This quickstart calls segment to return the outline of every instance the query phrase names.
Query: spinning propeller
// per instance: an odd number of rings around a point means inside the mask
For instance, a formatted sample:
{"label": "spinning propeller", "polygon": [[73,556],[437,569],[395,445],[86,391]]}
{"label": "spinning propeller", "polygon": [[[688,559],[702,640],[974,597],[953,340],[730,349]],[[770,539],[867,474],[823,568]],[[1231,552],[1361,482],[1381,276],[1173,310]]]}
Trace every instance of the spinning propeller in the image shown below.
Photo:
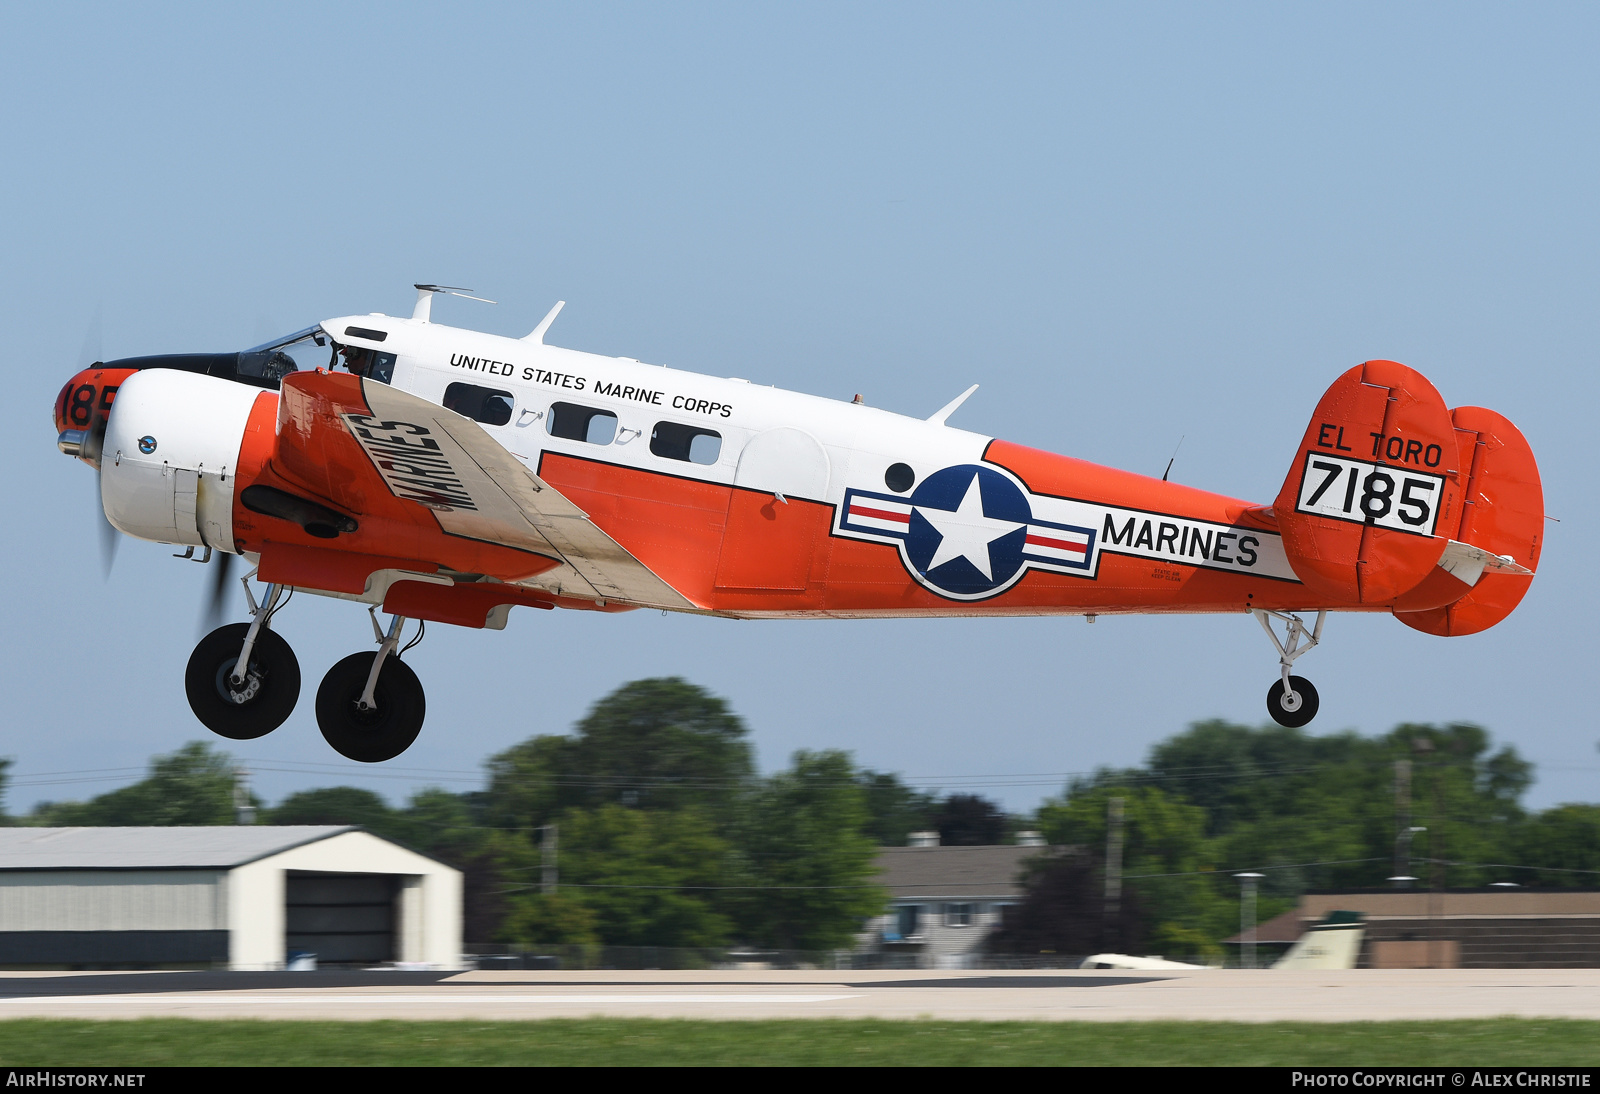
{"label": "spinning propeller", "polygon": [[[100,552],[104,574],[108,578],[113,567],[120,539],[120,533],[111,523],[105,512],[101,490],[101,454],[107,427],[104,415],[95,415],[82,443],[81,455],[93,465],[96,471],[95,488],[95,509],[98,517]],[[87,325],[78,363],[79,373],[101,364],[102,322],[101,313],[98,308]]]}
{"label": "spinning propeller", "polygon": [[[109,580],[122,535],[107,517],[103,497],[102,457],[109,416],[96,407],[87,429],[82,432],[77,451],[71,453],[90,462],[95,468],[95,508],[98,519],[100,554],[105,577]],[[208,632],[220,625],[227,599],[228,584],[234,556],[224,551],[207,549],[207,556],[213,565],[213,578],[210,590],[202,609],[200,621],[203,631]],[[98,309],[87,325],[78,363],[79,373],[101,366],[102,332],[101,314]]]}
{"label": "spinning propeller", "polygon": [[212,586],[201,617],[201,628],[203,633],[209,633],[221,625],[224,614],[230,574],[234,555],[223,551],[211,551],[211,564],[213,572]]}

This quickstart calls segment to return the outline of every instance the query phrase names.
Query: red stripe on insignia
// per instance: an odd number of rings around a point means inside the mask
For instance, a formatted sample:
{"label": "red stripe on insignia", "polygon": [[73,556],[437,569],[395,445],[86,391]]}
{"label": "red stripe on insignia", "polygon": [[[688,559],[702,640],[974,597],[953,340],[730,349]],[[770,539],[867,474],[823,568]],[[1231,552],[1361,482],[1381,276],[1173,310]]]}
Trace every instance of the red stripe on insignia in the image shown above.
{"label": "red stripe on insignia", "polygon": [[1028,535],[1025,543],[1080,553],[1085,552],[1087,545],[1087,541],[1073,541],[1052,539],[1037,535]]}
{"label": "red stripe on insignia", "polygon": [[900,522],[909,523],[909,514],[905,514],[869,508],[853,503],[850,510],[852,516],[863,516]]}

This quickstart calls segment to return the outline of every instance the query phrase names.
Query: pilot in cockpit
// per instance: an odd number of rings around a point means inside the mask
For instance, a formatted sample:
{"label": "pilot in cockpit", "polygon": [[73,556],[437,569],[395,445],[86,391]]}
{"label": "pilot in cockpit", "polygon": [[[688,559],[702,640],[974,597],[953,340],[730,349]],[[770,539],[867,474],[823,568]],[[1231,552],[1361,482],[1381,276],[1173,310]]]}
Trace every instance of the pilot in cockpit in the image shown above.
{"label": "pilot in cockpit", "polygon": [[348,345],[339,347],[338,353],[344,357],[345,367],[351,372],[360,376],[368,375],[372,362],[374,352],[369,349]]}
{"label": "pilot in cockpit", "polygon": [[338,354],[344,357],[345,367],[354,374],[387,384],[391,382],[396,359],[395,354],[380,352],[372,349],[346,345],[339,347]]}

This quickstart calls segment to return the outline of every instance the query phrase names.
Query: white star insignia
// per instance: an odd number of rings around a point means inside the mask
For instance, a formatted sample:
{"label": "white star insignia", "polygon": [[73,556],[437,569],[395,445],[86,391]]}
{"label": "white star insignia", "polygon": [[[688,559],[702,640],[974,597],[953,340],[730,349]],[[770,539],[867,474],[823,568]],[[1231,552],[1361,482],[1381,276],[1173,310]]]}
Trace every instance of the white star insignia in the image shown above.
{"label": "white star insignia", "polygon": [[957,558],[965,558],[989,580],[994,580],[989,550],[990,543],[1026,526],[1020,523],[989,518],[984,515],[978,474],[976,470],[958,508],[955,512],[920,507],[916,509],[941,535],[941,541],[928,567],[929,571]]}

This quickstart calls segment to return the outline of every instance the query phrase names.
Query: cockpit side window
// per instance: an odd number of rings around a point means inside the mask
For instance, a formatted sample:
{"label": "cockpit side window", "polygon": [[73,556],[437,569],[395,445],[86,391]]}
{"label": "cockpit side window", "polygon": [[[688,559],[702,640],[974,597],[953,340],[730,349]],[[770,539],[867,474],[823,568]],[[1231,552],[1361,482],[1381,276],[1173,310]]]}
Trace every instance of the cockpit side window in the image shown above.
{"label": "cockpit side window", "polygon": [[330,347],[331,340],[318,325],[252,347],[239,354],[231,377],[245,383],[278,390],[284,377],[298,371],[331,366],[337,359],[337,346]]}
{"label": "cockpit side window", "polygon": [[511,392],[458,382],[447,385],[442,406],[487,425],[502,426],[508,424],[511,418],[515,400]]}
{"label": "cockpit side window", "polygon": [[293,358],[280,350],[243,352],[238,355],[236,377],[246,382],[275,389],[279,387],[284,376],[297,371],[297,365]]}

